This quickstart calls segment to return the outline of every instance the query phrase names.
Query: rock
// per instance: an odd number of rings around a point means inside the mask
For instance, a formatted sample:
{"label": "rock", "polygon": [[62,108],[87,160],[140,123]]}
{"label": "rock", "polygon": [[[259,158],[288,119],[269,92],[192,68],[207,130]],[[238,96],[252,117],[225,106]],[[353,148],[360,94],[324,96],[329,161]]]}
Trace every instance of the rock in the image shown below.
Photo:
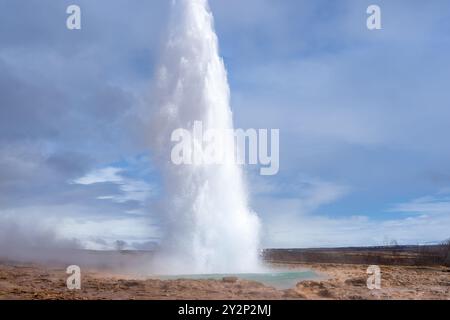
{"label": "rock", "polygon": [[234,277],[230,276],[231,277],[223,277],[222,280],[223,282],[230,283],[236,283],[238,281],[238,277]]}
{"label": "rock", "polygon": [[284,290],[283,298],[303,299],[307,299],[305,298],[307,297],[293,289],[286,289],[288,290]]}
{"label": "rock", "polygon": [[120,282],[120,283],[126,287],[132,287],[139,286],[142,284],[138,281],[130,280],[123,280],[118,282]]}
{"label": "rock", "polygon": [[358,286],[362,287],[368,285],[366,284],[367,280],[365,278],[361,277],[359,278],[352,278],[345,280],[345,284],[348,285],[354,286]]}
{"label": "rock", "polygon": [[351,295],[347,297],[349,298],[347,299],[352,300],[364,300],[364,297],[360,295]]}
{"label": "rock", "polygon": [[325,288],[323,283],[322,282],[310,281],[304,281],[297,283],[296,287],[299,288],[318,288],[322,289]]}
{"label": "rock", "polygon": [[327,298],[332,298],[333,296],[333,295],[329,290],[325,289],[321,290],[318,292],[319,296]]}

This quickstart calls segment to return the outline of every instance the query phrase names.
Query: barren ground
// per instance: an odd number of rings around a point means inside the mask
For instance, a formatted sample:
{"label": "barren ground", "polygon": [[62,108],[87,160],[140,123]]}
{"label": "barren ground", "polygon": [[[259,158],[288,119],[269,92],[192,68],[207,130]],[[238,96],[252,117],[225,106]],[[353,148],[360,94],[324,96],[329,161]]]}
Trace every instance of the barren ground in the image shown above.
{"label": "barren ground", "polygon": [[278,290],[256,282],[230,278],[221,280],[165,280],[136,278],[95,271],[82,272],[82,290],[70,291],[66,288],[67,275],[63,267],[50,267],[42,265],[0,262],[0,299],[164,299],[443,299],[450,300],[450,268],[440,267],[381,266],[382,277],[381,290],[368,290],[366,284],[367,277],[366,270],[368,265],[326,264],[309,263],[282,265],[283,267],[312,269],[323,276],[322,280],[299,282],[295,287],[285,290]]}

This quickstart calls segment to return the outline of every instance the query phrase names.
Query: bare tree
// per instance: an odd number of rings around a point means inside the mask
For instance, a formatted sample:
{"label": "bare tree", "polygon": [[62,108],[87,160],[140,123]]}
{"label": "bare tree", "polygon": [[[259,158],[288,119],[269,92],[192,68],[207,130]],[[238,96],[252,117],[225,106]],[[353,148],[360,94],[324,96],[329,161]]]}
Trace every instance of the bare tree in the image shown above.
{"label": "bare tree", "polygon": [[123,251],[125,248],[127,244],[125,241],[121,240],[117,240],[115,243],[116,250],[119,251]]}
{"label": "bare tree", "polygon": [[450,238],[446,240],[442,243],[443,252],[444,264],[445,265],[450,267]]}
{"label": "bare tree", "polygon": [[398,247],[398,243],[397,240],[394,239],[390,241],[389,246],[394,247]]}

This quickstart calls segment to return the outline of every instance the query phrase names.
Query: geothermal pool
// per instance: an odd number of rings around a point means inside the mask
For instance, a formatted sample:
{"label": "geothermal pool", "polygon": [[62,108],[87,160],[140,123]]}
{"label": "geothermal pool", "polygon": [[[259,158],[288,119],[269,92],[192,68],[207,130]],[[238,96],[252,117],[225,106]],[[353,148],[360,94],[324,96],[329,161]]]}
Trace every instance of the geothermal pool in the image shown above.
{"label": "geothermal pool", "polygon": [[210,279],[219,280],[225,277],[237,277],[240,279],[256,281],[268,286],[274,287],[278,289],[286,289],[293,288],[299,281],[319,279],[319,275],[314,272],[309,270],[293,271],[274,270],[273,272],[257,273],[224,274],[203,274],[181,275],[161,276],[157,277],[163,280],[188,279],[193,279],[206,280]]}

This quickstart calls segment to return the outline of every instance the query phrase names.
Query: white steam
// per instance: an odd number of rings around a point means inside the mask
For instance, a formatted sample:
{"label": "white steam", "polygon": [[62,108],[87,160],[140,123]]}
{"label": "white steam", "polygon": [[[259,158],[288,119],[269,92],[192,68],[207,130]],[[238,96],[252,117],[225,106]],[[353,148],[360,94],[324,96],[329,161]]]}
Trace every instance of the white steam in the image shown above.
{"label": "white steam", "polygon": [[259,219],[248,207],[246,190],[241,169],[232,161],[235,152],[231,130],[222,143],[215,145],[216,150],[232,160],[222,165],[174,165],[170,159],[172,144],[170,140],[173,130],[180,128],[192,130],[195,121],[202,121],[204,130],[220,130],[233,128],[232,114],[229,101],[229,89],[225,67],[218,50],[218,42],[213,25],[213,18],[206,0],[177,0],[172,2],[172,13],[168,37],[158,71],[155,92],[158,110],[152,120],[152,140],[163,171],[166,196],[163,203],[164,221],[166,232],[157,260],[162,272],[169,273],[208,273],[255,272],[259,267],[258,251],[259,229]]}

